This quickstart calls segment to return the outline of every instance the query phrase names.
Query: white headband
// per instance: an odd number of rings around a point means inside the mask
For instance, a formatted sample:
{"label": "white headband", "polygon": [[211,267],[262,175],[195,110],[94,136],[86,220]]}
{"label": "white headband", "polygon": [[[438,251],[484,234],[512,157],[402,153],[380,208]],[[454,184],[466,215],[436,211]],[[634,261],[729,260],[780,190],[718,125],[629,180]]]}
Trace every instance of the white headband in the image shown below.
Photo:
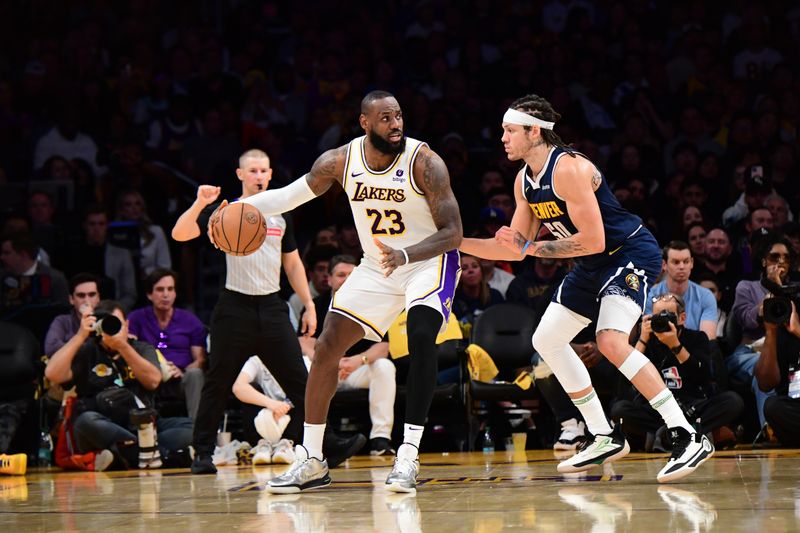
{"label": "white headband", "polygon": [[538,118],[513,109],[507,109],[503,117],[503,122],[526,126],[531,126],[536,125],[543,129],[552,130],[555,123],[542,120]]}

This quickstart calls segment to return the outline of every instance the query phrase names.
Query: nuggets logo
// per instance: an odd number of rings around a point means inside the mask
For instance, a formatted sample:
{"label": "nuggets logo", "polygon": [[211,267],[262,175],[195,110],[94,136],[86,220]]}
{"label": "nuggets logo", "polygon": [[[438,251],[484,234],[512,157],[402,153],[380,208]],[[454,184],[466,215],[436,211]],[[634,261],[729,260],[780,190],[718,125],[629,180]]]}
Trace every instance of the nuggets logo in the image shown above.
{"label": "nuggets logo", "polygon": [[91,370],[99,377],[107,377],[113,375],[113,370],[108,366],[101,363],[97,365]]}
{"label": "nuggets logo", "polygon": [[625,281],[629,288],[635,291],[638,291],[640,287],[640,282],[638,276],[632,273],[625,276]]}

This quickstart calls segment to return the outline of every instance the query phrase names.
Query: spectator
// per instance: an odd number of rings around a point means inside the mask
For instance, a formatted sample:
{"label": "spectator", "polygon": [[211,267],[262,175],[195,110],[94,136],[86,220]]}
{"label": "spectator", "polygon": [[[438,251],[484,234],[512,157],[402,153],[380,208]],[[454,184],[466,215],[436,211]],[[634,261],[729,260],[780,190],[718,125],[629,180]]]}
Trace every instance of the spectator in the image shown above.
{"label": "spectator", "polygon": [[[138,461],[142,455],[131,419],[132,411],[140,408],[151,409],[145,416],[153,416],[153,394],[161,382],[161,374],[155,348],[147,343],[129,339],[127,324],[121,305],[116,301],[102,300],[92,313],[83,312],[80,330],[52,356],[46,367],[45,376],[55,384],[75,384],[78,399],[73,424],[77,454],[106,449],[112,450],[118,464],[127,467],[137,464],[147,467],[158,465],[156,461],[144,465]],[[162,457],[170,456],[181,450],[186,450],[191,441],[192,422],[187,418],[160,418],[156,420],[158,448]],[[122,323],[117,333],[94,336],[98,313],[106,313],[117,318]]]}
{"label": "spectator", "polygon": [[704,224],[701,222],[696,222],[689,225],[686,229],[686,242],[688,242],[693,259],[701,263],[705,258],[705,244],[707,235],[707,231]]}
{"label": "spectator", "polygon": [[[640,336],[636,343],[636,348],[646,355],[662,375],[666,385],[670,389],[689,420],[700,420],[699,433],[707,433],[730,423],[738,417],[743,408],[743,401],[734,391],[726,391],[715,396],[711,396],[711,359],[708,339],[704,333],[685,326],[686,314],[683,299],[677,294],[668,292],[656,297],[652,307],[652,313],[643,317]],[[637,394],[634,400],[620,400],[612,406],[612,419],[622,421],[624,431],[629,435],[645,436],[649,433],[655,434],[663,425],[661,417],[641,395]],[[653,318],[664,313],[669,314],[668,330],[660,331],[653,326]]]}
{"label": "spectator", "polygon": [[120,302],[124,309],[130,309],[137,299],[134,265],[130,251],[108,243],[108,216],[103,205],[95,204],[88,207],[83,222],[84,237],[82,242],[62,250],[58,264],[64,265],[65,272],[70,276],[82,272],[92,273],[100,277],[100,292],[105,296],[113,296]]}
{"label": "spectator", "polygon": [[566,260],[540,257],[531,257],[524,260],[524,269],[509,285],[506,295],[506,301],[522,304],[533,309],[536,308],[540,299],[550,286],[563,278],[565,270],[564,265]]}
{"label": "spectator", "polygon": [[490,306],[505,301],[499,291],[490,287],[485,278],[481,266],[480,259],[470,255],[461,253],[461,267],[462,271],[460,281],[454,297],[452,311],[462,322],[473,323],[478,314]]}
{"label": "spectator", "polygon": [[171,261],[169,248],[165,234],[162,228],[152,222],[147,212],[147,208],[143,196],[136,190],[127,190],[120,195],[117,202],[117,215],[120,220],[135,222],[139,233],[139,247],[137,255],[138,265],[142,278],[150,274],[157,268],[166,269],[171,269]]}
{"label": "spectator", "polygon": [[800,447],[800,379],[797,366],[800,349],[800,318],[798,318],[796,303],[793,302],[791,317],[787,323],[777,324],[764,320],[765,338],[760,357],[754,366],[754,374],[760,390],[765,391],[775,390],[775,395],[766,399],[764,407],[765,418],[781,443],[786,446]]}
{"label": "spectator", "polygon": [[95,175],[100,177],[106,170],[97,163],[98,147],[94,140],[86,134],[80,131],[80,116],[77,106],[64,102],[60,111],[58,123],[42,136],[36,143],[34,150],[34,169],[39,170],[43,168],[46,161],[56,154],[70,160],[77,158],[85,160],[90,164]]}
{"label": "spectator", "polygon": [[253,465],[278,463],[289,464],[295,459],[291,440],[281,438],[291,416],[288,412],[294,407],[280,386],[258,356],[253,356],[246,361],[233,386],[233,393],[243,404],[244,429],[245,437],[248,442],[257,442],[253,452]]}
{"label": "spectator", "polygon": [[64,305],[68,304],[69,290],[65,276],[62,272],[37,260],[38,248],[29,234],[14,234],[3,237],[0,247],[0,260],[4,269],[0,272],[4,294],[0,298],[6,306],[42,303],[53,305]]}
{"label": "spectator", "polygon": [[717,339],[720,339],[725,336],[725,327],[728,317],[728,313],[719,306],[721,298],[721,292],[715,276],[709,273],[704,273],[695,278],[696,282],[701,286],[709,290],[714,296],[717,303],[717,311],[716,334]]}
{"label": "spectator", "polygon": [[[338,250],[334,246],[329,245],[312,248],[306,256],[305,261],[309,283],[309,288],[312,298],[330,293],[329,276],[331,259],[338,254]],[[300,318],[302,316],[304,307],[300,298],[295,292],[289,299],[289,304],[296,317]]]}
{"label": "spectator", "polygon": [[[756,399],[760,425],[764,425],[764,404],[770,393],[762,390],[754,377],[754,369],[759,357],[753,345],[765,335],[763,320],[763,302],[769,292],[760,281],[741,280],[736,288],[736,296],[730,317],[742,328],[742,338],[740,344],[725,361],[730,376],[740,382],[751,386]],[[755,256],[760,263],[762,279],[767,279],[782,286],[788,281],[793,261],[790,243],[783,238],[774,236],[761,241]]]}
{"label": "spectator", "polygon": [[741,265],[737,259],[739,254],[733,256],[733,249],[729,235],[726,230],[719,227],[710,230],[706,235],[705,254],[701,262],[693,270],[695,277],[705,273],[710,273],[714,275],[719,283],[722,294],[720,302],[722,309],[729,311],[733,303],[736,285],[741,278],[742,272]]}
{"label": "spectator", "polygon": [[[395,366],[388,358],[389,345],[385,338],[380,343],[362,339],[349,349],[339,361],[339,381],[338,390],[355,389],[369,389],[369,408],[372,425],[370,433],[370,455],[394,455],[395,451],[392,446],[391,435],[394,418],[394,406],[396,389]],[[314,298],[318,321],[323,324],[332,299],[356,266],[356,259],[346,255],[337,255],[330,260],[330,291]],[[317,332],[314,337],[298,337],[304,353],[313,361],[316,343]]]}
{"label": "spectator", "polygon": [[203,367],[207,358],[206,351],[206,328],[195,315],[190,312],[175,307],[177,274],[171,270],[158,268],[148,275],[144,282],[144,289],[151,305],[131,312],[129,318],[129,331],[135,337],[156,347],[166,360],[166,374],[157,394],[157,401],[170,400],[179,398],[184,401],[190,418],[195,421],[200,400],[204,379]]}
{"label": "spectator", "polygon": [[789,205],[785,198],[777,193],[773,193],[766,197],[764,204],[764,207],[769,210],[772,216],[772,220],[773,226],[778,228],[793,220],[794,218]]}
{"label": "spectator", "polygon": [[686,325],[687,329],[703,331],[710,340],[716,339],[717,315],[716,301],[710,291],[689,280],[694,264],[689,245],[682,241],[672,241],[663,248],[662,254],[665,276],[663,280],[653,286],[650,292],[652,300],[646,302],[645,314],[652,313],[653,304],[658,296],[667,293],[677,294],[685,301]]}
{"label": "spectator", "polygon": [[506,296],[506,293],[510,284],[514,279],[514,275],[499,267],[497,261],[481,259],[481,267],[489,287],[498,291],[505,300]]}
{"label": "spectator", "polygon": [[73,337],[79,330],[83,313],[87,311],[91,313],[100,301],[101,297],[98,287],[98,279],[94,274],[80,273],[69,279],[69,302],[72,306],[72,310],[68,313],[56,316],[47,331],[44,344],[44,352],[46,356],[50,357]]}
{"label": "spectator", "polygon": [[506,220],[508,221],[512,220],[515,206],[513,197],[509,190],[505,188],[496,188],[489,191],[486,196],[488,207],[497,208],[503,211]]}
{"label": "spectator", "polygon": [[722,219],[723,226],[728,227],[732,227],[738,222],[743,220],[754,210],[763,207],[767,198],[773,191],[772,185],[764,167],[760,165],[752,165],[744,169],[744,178],[745,186],[744,191],[739,197],[734,204],[723,212]]}
{"label": "spectator", "polygon": [[56,211],[53,199],[50,194],[42,191],[34,191],[29,194],[27,208],[28,215],[31,225],[31,235],[37,245],[47,251],[49,257],[58,247],[63,241],[65,234],[62,227],[54,223],[54,216]]}

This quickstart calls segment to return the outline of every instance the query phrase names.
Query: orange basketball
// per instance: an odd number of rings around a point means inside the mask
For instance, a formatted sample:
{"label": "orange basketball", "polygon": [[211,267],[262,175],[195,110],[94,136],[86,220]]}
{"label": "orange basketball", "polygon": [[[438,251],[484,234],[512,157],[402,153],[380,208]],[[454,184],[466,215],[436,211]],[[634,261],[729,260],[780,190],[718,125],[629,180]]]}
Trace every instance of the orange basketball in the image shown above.
{"label": "orange basketball", "polygon": [[266,222],[262,214],[255,206],[242,202],[235,202],[225,207],[216,223],[212,227],[212,233],[217,246],[226,253],[237,256],[245,256],[253,253],[261,246],[265,239],[267,233]]}

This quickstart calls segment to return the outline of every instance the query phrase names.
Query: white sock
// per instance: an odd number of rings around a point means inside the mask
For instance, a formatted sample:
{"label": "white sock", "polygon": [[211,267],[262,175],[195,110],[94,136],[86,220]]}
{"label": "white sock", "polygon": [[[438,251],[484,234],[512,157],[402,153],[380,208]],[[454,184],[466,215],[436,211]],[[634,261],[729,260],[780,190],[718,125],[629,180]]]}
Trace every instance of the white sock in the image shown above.
{"label": "white sock", "polygon": [[609,435],[612,431],[604,412],[602,405],[593,388],[590,393],[583,397],[572,400],[573,404],[577,407],[583,417],[589,432],[593,435]]}
{"label": "white sock", "polygon": [[326,424],[314,424],[304,423],[304,430],[303,445],[306,449],[308,451],[309,457],[313,457],[319,460],[323,460],[322,445]]}
{"label": "white sock", "polygon": [[418,451],[424,429],[424,426],[415,425],[406,423],[404,426],[404,436],[403,443],[398,450],[398,457],[414,460],[418,457]]}
{"label": "white sock", "polygon": [[680,407],[669,389],[665,389],[650,400],[650,405],[660,414],[668,428],[681,427],[687,430],[690,434],[695,433],[695,429],[690,425]]}

